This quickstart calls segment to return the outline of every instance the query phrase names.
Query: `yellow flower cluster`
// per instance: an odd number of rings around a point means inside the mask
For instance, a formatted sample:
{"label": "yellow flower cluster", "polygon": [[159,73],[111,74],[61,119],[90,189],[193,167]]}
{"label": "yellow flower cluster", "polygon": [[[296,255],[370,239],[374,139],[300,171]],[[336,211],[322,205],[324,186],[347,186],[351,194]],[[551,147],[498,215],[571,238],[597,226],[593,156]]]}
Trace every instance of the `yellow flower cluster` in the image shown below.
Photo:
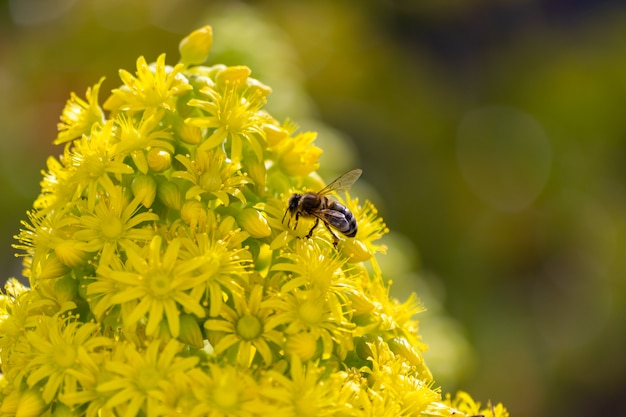
{"label": "yellow flower cluster", "polygon": [[270,88],[252,78],[248,67],[204,66],[213,39],[210,27],[203,27],[180,42],[181,61],[172,68],[161,54],[152,66],[140,57],[135,74],[120,70],[121,85],[99,106],[102,80],[88,90],[84,101],[73,94],[62,114],[56,143],[65,145],[62,157],[49,158],[40,193],[17,238],[30,288],[11,279],[0,297],[0,416],[148,416],[300,416],[466,416],[480,413],[493,417],[509,415],[501,405],[482,410],[464,393],[457,399],[443,399],[422,356],[425,346],[420,340],[414,315],[422,309],[414,295],[402,304],[392,298],[374,255],[386,249],[377,241],[387,230],[372,204],[345,196],[332,197],[354,214],[359,228],[355,238],[341,237],[339,244],[321,225],[306,239],[313,222],[303,216],[294,231],[285,215],[291,194],[324,187],[316,171],[321,150],[314,145],[315,132],[298,132],[291,123],[280,123],[263,110]]}

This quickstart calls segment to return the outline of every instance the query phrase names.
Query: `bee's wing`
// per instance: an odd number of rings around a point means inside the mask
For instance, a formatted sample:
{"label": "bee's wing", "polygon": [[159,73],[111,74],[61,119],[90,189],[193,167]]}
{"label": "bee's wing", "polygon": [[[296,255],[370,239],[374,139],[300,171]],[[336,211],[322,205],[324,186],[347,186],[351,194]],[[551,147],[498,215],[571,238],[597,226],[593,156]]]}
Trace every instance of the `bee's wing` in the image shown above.
{"label": "bee's wing", "polygon": [[349,229],[349,222],[343,214],[331,209],[323,209],[313,215],[319,218],[327,224],[342,232],[342,233]]}
{"label": "bee's wing", "polygon": [[345,191],[349,189],[354,182],[356,182],[362,173],[362,169],[354,169],[343,174],[323,188],[318,194],[325,194],[329,193],[333,191]]}

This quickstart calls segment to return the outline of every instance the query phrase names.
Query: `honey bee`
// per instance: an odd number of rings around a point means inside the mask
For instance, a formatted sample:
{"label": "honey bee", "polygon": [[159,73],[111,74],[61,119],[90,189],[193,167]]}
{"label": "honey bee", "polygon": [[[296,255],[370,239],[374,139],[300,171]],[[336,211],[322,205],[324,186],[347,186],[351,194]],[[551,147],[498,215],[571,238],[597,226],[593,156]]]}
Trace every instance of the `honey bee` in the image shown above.
{"label": "honey bee", "polygon": [[288,227],[292,216],[295,217],[295,228],[300,217],[311,218],[315,218],[315,222],[313,226],[305,237],[310,238],[314,230],[321,220],[333,238],[333,245],[336,247],[339,240],[333,229],[348,237],[353,237],[356,235],[358,228],[356,220],[351,211],[343,205],[336,201],[330,199],[325,195],[333,191],[346,191],[362,174],[362,169],[354,169],[345,173],[330,183],[320,191],[316,193],[293,194],[289,199],[287,208],[283,217],[283,222],[288,212],[291,216],[288,222]]}

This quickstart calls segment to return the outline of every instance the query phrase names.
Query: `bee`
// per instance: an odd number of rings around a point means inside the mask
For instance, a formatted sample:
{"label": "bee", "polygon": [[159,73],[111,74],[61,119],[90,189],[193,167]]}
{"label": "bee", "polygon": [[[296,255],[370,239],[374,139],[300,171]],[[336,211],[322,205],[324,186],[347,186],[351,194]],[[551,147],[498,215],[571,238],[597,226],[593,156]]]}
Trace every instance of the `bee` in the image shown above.
{"label": "bee", "polygon": [[333,237],[333,245],[336,249],[339,239],[333,229],[348,237],[353,237],[356,235],[358,228],[356,220],[351,211],[343,205],[336,201],[330,199],[325,195],[333,191],[347,191],[355,181],[362,175],[362,169],[354,169],[345,173],[330,183],[320,191],[316,193],[293,194],[289,199],[287,208],[283,217],[283,222],[288,212],[290,214],[289,225],[291,217],[295,217],[295,223],[294,228],[296,227],[300,217],[311,218],[315,218],[315,222],[313,226],[305,237],[310,238],[314,230],[318,226],[320,219]]}

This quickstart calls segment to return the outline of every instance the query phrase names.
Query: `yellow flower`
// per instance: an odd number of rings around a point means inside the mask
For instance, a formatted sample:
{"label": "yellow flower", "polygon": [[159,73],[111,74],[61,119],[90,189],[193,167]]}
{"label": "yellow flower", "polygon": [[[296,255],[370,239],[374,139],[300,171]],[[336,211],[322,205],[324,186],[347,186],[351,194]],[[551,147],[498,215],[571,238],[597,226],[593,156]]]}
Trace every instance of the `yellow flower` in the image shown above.
{"label": "yellow flower", "polygon": [[93,211],[85,210],[79,219],[81,229],[74,233],[73,238],[83,242],[82,248],[87,252],[100,252],[102,261],[106,264],[119,247],[137,241],[146,241],[151,239],[154,234],[154,229],[137,227],[145,222],[153,222],[159,220],[158,214],[148,212],[139,212],[140,199],[129,200],[124,194],[124,190],[120,187],[114,187],[111,194],[106,198],[100,199]]}
{"label": "yellow flower", "polygon": [[239,164],[226,161],[226,156],[221,150],[211,151],[207,151],[198,149],[193,159],[186,155],[177,155],[176,158],[186,169],[185,171],[176,171],[172,173],[172,178],[179,178],[187,181],[193,185],[189,188],[185,194],[185,199],[192,199],[198,197],[204,198],[205,201],[215,196],[222,205],[229,205],[229,196],[237,197],[240,201],[245,202],[245,197],[242,191],[243,187],[250,181],[247,177],[241,174]]}
{"label": "yellow flower", "polygon": [[114,140],[112,131],[113,127],[112,123],[107,123],[104,129],[94,129],[89,137],[85,136],[74,142],[71,152],[67,157],[67,163],[71,168],[71,175],[68,180],[74,185],[74,196],[82,194],[85,189],[87,190],[87,203],[90,210],[94,207],[98,194],[102,192],[113,194],[115,186],[111,175],[119,176],[125,174],[130,174],[134,172],[133,168],[123,162],[117,156],[113,140]]}
{"label": "yellow flower", "polygon": [[116,345],[120,352],[116,358],[106,363],[105,368],[111,375],[110,379],[97,385],[97,391],[111,396],[103,407],[111,412],[109,415],[136,416],[140,415],[153,416],[162,415],[159,411],[165,401],[170,382],[177,380],[195,366],[198,361],[198,357],[184,357],[180,355],[183,345],[173,339],[163,345],[161,341],[157,339],[149,343],[144,349],[140,349],[129,343]]}
{"label": "yellow flower", "polygon": [[219,319],[212,319],[205,321],[204,326],[209,331],[220,332],[220,339],[214,347],[215,354],[219,355],[228,349],[234,350],[237,362],[243,366],[248,366],[255,361],[255,352],[259,353],[264,363],[269,366],[273,361],[273,356],[270,344],[274,345],[274,352],[283,344],[283,334],[275,328],[286,321],[285,317],[273,316],[272,310],[262,307],[263,287],[258,285],[252,288],[247,299],[240,298],[234,299],[235,309],[226,306],[222,309]]}
{"label": "yellow flower", "polygon": [[192,383],[191,387],[197,401],[189,415],[193,417],[247,417],[276,415],[268,412],[268,407],[261,399],[257,383],[245,369],[229,365],[219,365],[210,363],[205,373],[197,368],[189,372]]}
{"label": "yellow flower", "polygon": [[[452,415],[462,417],[470,417],[482,415],[488,417],[509,417],[508,409],[506,410],[501,403],[494,405],[490,402],[485,406],[481,406],[481,402],[476,402],[469,394],[463,391],[459,391],[454,398],[448,393],[442,403],[446,406],[451,407],[453,411]],[[440,403],[435,403],[432,408],[436,409]],[[439,415],[449,415],[451,414],[436,414]]]}
{"label": "yellow flower", "polygon": [[281,141],[271,149],[275,155],[279,166],[288,176],[305,176],[319,168],[319,158],[324,151],[312,144],[318,134],[314,132],[305,132]]}
{"label": "yellow flower", "polygon": [[138,121],[131,117],[124,114],[117,115],[117,125],[119,128],[119,141],[115,146],[116,153],[122,158],[128,155],[130,155],[137,169],[144,174],[148,173],[149,165],[146,155],[153,149],[158,148],[162,149],[169,153],[174,153],[174,147],[171,142],[172,136],[167,130],[160,127],[161,119],[163,116],[162,108],[157,111],[144,113],[142,118]]}
{"label": "yellow flower", "polygon": [[335,380],[323,378],[323,369],[310,362],[303,365],[298,356],[294,355],[290,358],[288,375],[272,371],[268,372],[268,377],[277,386],[276,390],[281,394],[274,393],[273,398],[280,403],[280,408],[287,416],[300,417],[315,417],[320,416],[343,415],[341,411],[347,412],[349,408],[342,401],[337,401],[341,392],[340,387]]}
{"label": "yellow flower", "polygon": [[216,78],[215,88],[205,88],[200,91],[207,99],[192,99],[187,103],[202,110],[201,115],[188,118],[185,122],[193,126],[210,129],[210,135],[199,145],[199,150],[211,150],[223,144],[229,149],[229,156],[235,162],[239,162],[245,153],[251,153],[258,162],[263,160],[263,147],[265,134],[263,125],[271,120],[264,114],[259,111],[266,101],[266,95],[270,92],[269,88],[255,80],[248,78],[250,71],[247,67],[227,67],[217,73]]}
{"label": "yellow flower", "polygon": [[192,258],[184,262],[179,262],[180,239],[175,239],[168,243],[164,253],[162,253],[162,238],[156,235],[142,253],[129,246],[125,248],[128,259],[127,265],[121,270],[114,267],[102,266],[97,270],[98,281],[88,284],[87,295],[100,299],[93,308],[98,316],[115,305],[121,304],[127,306],[123,310],[122,320],[130,326],[145,319],[147,335],[154,335],[163,321],[166,320],[169,331],[173,337],[178,337],[180,330],[180,315],[182,311],[192,313],[199,317],[203,317],[205,313],[197,298],[190,295],[191,289],[200,285],[207,279],[207,274],[199,274],[195,272],[203,266],[202,260]]}
{"label": "yellow flower", "polygon": [[184,67],[182,63],[173,67],[165,66],[165,54],[161,54],[153,66],[149,66],[144,57],[140,57],[137,61],[136,77],[124,70],[120,70],[119,75],[125,85],[112,91],[112,95],[104,102],[104,109],[115,111],[133,111],[163,108],[174,112],[177,98],[184,93],[192,88],[185,77],[179,73]]}
{"label": "yellow flower", "polygon": [[182,238],[182,246],[184,250],[181,255],[181,259],[186,260],[195,259],[199,264],[195,273],[206,277],[202,285],[196,285],[192,290],[192,296],[202,298],[204,305],[208,305],[210,317],[215,317],[219,315],[227,299],[243,297],[243,290],[248,282],[250,259],[250,255],[246,248],[241,246],[242,241],[248,235],[241,232],[234,232],[232,228],[235,220],[230,217],[221,223],[225,230],[218,228],[212,229],[215,225],[216,219],[209,217],[206,228],[211,228],[209,232],[201,232],[189,237]]}
{"label": "yellow flower", "polygon": [[104,114],[98,103],[98,98],[100,87],[105,78],[101,78],[99,82],[92,87],[88,88],[86,94],[87,101],[80,99],[75,93],[71,93],[71,96],[62,112],[61,121],[58,125],[58,135],[54,142],[56,144],[65,143],[90,133],[94,125],[101,125],[105,122]]}
{"label": "yellow flower", "polygon": [[276,309],[276,319],[285,324],[284,331],[287,335],[297,334],[305,331],[322,342],[322,359],[328,359],[336,346],[344,344],[348,349],[352,342],[352,333],[353,325],[348,318],[348,313],[339,313],[333,308],[336,301],[333,296],[315,291],[294,290],[288,293],[276,293],[263,302],[264,307]]}
{"label": "yellow flower", "polygon": [[79,385],[85,385],[94,378],[97,371],[97,364],[90,355],[100,349],[110,345],[112,341],[109,338],[97,335],[98,327],[95,323],[81,323],[56,316],[50,317],[41,317],[36,330],[27,333],[26,337],[33,349],[32,358],[27,365],[25,371],[28,375],[27,382],[31,387],[39,383],[43,384],[42,399],[49,404],[59,391],[70,392],[76,391]]}

